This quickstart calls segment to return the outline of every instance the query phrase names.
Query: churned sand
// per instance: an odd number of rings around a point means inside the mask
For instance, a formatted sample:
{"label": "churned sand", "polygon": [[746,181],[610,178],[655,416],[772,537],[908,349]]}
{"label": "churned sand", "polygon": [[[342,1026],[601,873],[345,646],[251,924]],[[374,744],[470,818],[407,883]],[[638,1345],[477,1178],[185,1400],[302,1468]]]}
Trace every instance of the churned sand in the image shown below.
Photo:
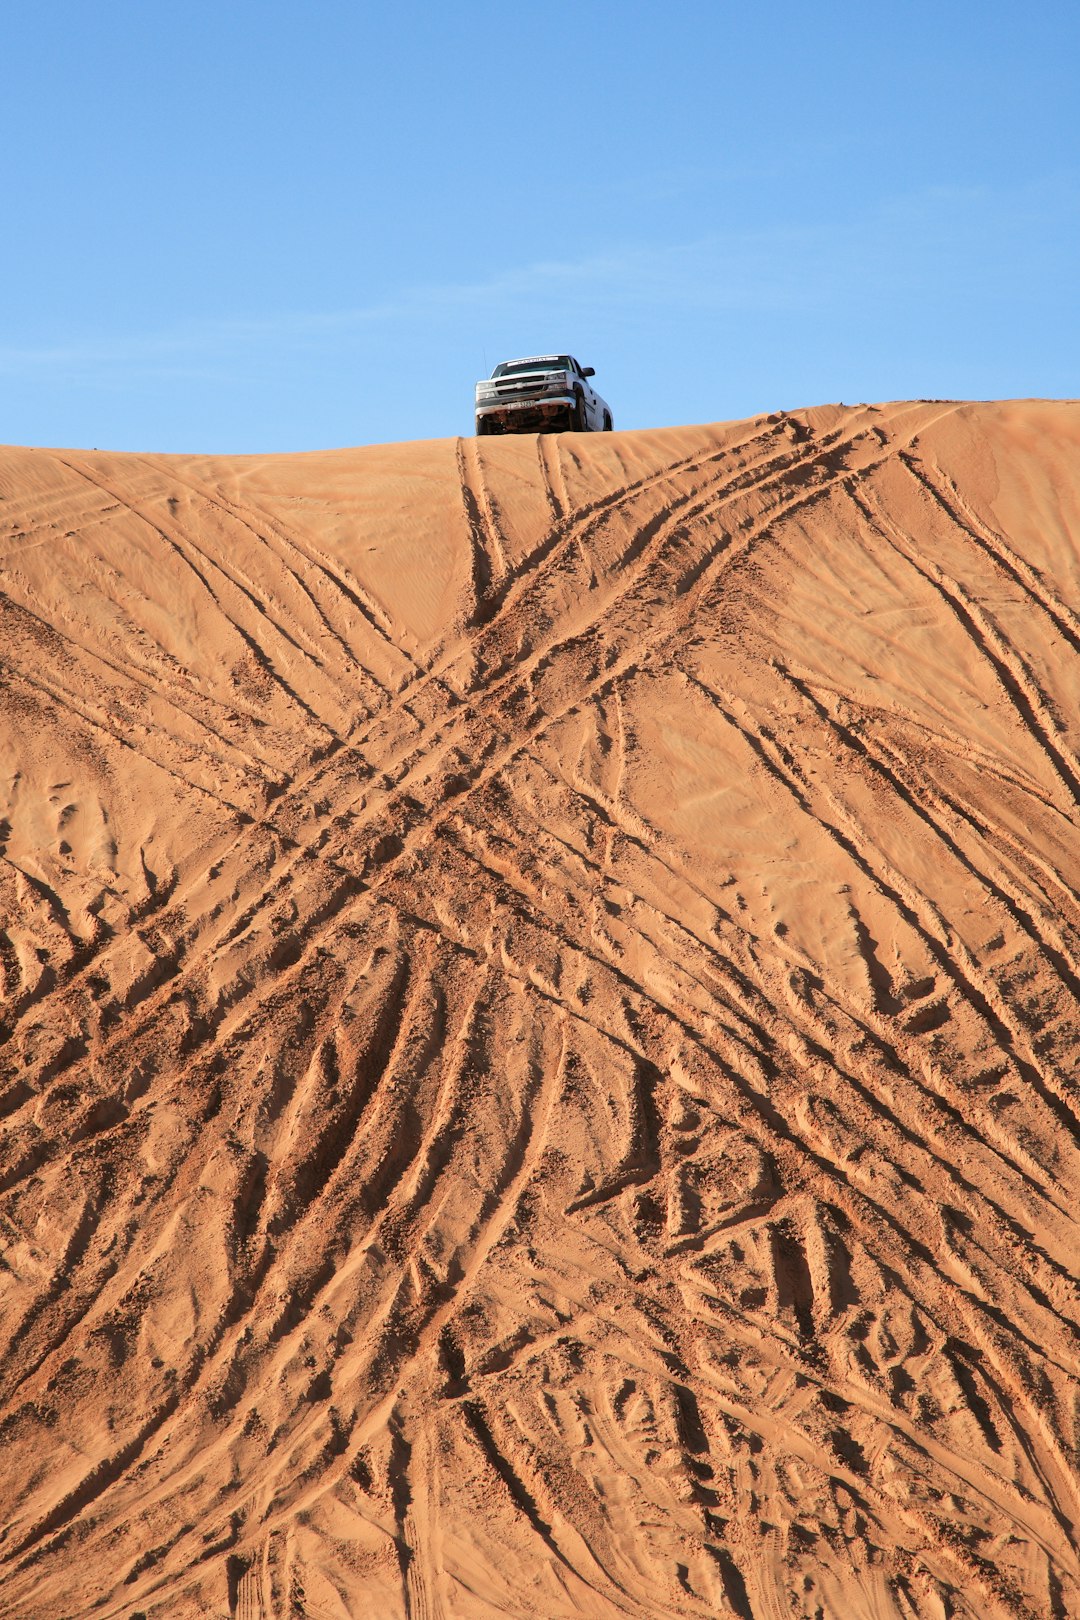
{"label": "churned sand", "polygon": [[437,442],[282,457],[174,457],[10,449],[0,453],[0,1014],[0,1490],[0,1616],[24,1619],[655,1620],[1065,1620],[1078,1615],[1080,884],[1080,405],[917,403],[805,411],[667,432]]}

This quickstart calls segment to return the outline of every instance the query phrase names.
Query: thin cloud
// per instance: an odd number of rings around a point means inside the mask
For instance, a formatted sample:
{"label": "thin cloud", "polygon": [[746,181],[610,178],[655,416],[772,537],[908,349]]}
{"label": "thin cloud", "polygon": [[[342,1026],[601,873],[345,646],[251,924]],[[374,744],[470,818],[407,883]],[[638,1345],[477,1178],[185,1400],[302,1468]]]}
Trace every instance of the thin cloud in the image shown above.
{"label": "thin cloud", "polygon": [[880,306],[888,297],[956,287],[965,274],[984,281],[995,276],[993,246],[1003,231],[1028,244],[1033,274],[1054,276],[1077,257],[1077,243],[1065,222],[1074,217],[1079,189],[1075,176],[1065,173],[1007,193],[989,188],[932,187],[893,199],[853,218],[751,231],[713,232],[691,241],[661,245],[628,244],[579,258],[536,261],[473,282],[417,285],[361,306],[330,311],[286,312],[185,322],[169,330],[45,345],[0,347],[0,373],[9,377],[104,382],[137,375],[220,381],[284,350],[316,351],[400,322],[438,325],[468,312],[509,315],[518,310],[631,311],[792,313],[861,300]]}

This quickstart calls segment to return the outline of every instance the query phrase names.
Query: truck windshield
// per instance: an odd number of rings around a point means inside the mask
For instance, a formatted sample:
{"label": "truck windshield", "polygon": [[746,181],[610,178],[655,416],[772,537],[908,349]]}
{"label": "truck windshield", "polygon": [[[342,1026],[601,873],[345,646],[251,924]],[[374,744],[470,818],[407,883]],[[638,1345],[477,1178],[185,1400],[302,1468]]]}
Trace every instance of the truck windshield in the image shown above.
{"label": "truck windshield", "polygon": [[572,363],[569,356],[554,356],[542,358],[502,363],[497,366],[492,374],[493,378],[512,376],[528,373],[572,369]]}

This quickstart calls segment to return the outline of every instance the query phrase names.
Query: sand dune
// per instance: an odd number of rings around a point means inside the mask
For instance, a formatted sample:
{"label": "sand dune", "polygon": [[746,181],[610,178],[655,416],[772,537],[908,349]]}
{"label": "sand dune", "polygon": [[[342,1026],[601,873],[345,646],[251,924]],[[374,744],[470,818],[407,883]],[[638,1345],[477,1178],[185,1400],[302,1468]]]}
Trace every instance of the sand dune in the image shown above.
{"label": "sand dune", "polygon": [[734,1616],[741,1620],[1061,1620],[1080,1615],[1080,1141],[1080,859],[1080,406],[923,403],[816,410],[680,431],[416,444],[291,457],[210,458],[11,450],[0,453],[3,987],[0,1327],[0,1616],[457,1620]]}

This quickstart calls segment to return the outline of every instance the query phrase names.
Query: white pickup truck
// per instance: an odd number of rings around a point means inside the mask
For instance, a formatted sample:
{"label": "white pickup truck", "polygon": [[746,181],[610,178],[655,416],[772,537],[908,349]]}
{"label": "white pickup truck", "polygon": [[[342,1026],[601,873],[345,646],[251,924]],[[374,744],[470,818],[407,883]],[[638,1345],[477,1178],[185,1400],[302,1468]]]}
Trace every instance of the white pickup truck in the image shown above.
{"label": "white pickup truck", "polygon": [[610,408],[589,384],[595,368],[581,367],[574,357],[565,354],[528,357],[497,364],[490,378],[477,383],[475,393],[476,435],[568,429],[581,432],[611,430],[613,425]]}

